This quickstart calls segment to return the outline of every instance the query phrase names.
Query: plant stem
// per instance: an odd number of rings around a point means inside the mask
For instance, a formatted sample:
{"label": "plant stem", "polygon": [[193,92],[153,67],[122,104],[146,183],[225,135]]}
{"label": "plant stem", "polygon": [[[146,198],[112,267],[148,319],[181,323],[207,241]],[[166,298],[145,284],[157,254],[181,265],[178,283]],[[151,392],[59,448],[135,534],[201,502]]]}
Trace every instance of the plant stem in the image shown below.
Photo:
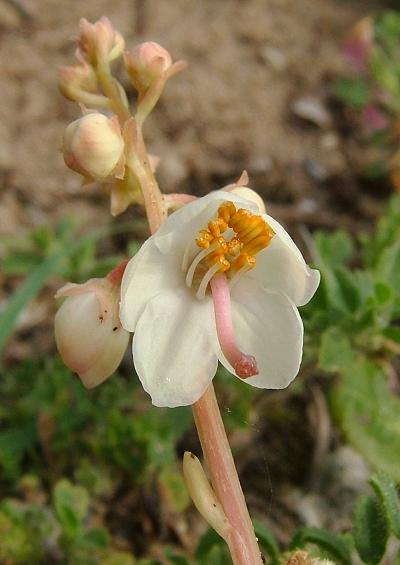
{"label": "plant stem", "polygon": [[262,565],[261,555],[238,476],[213,387],[212,383],[205,393],[192,407],[196,426],[214,489],[227,517],[233,528],[230,538],[227,540],[234,565]]}

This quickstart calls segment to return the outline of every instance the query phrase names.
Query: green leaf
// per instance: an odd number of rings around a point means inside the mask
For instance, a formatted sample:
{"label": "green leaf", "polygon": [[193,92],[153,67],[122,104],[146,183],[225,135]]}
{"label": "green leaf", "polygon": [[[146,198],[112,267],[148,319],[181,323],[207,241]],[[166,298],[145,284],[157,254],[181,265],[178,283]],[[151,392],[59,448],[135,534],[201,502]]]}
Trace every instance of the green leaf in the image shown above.
{"label": "green leaf", "polygon": [[176,554],[172,549],[167,547],[164,551],[165,555],[165,556],[168,560],[168,563],[170,563],[173,565],[189,565],[189,562],[184,556]]}
{"label": "green leaf", "polygon": [[369,481],[376,493],[386,514],[391,530],[396,537],[400,540],[400,502],[395,483],[386,473],[382,472],[374,473]]}
{"label": "green leaf", "polygon": [[212,563],[214,565],[231,565],[232,562],[225,542],[214,530],[209,529],[201,538],[196,551],[196,565],[208,565]]}
{"label": "green leaf", "polygon": [[261,546],[263,552],[267,553],[270,558],[270,565],[274,565],[279,563],[280,554],[278,545],[274,537],[271,532],[264,527],[262,523],[257,520],[253,520],[254,530],[260,546]]}
{"label": "green leaf", "polygon": [[57,518],[68,536],[73,537],[77,536],[83,519],[87,515],[89,503],[89,499],[88,492],[82,486],[75,486],[67,480],[63,479],[57,483],[54,489],[53,496],[54,506]]}
{"label": "green leaf", "polygon": [[325,232],[317,231],[314,236],[315,243],[317,247],[320,258],[322,262],[327,264],[332,267],[341,266],[352,258],[354,251],[354,244],[348,233],[342,230],[338,230],[329,234]]}
{"label": "green leaf", "polygon": [[334,559],[339,561],[342,565],[351,565],[352,563],[350,552],[348,546],[342,538],[327,531],[319,528],[311,527],[305,527],[298,530],[293,537],[289,545],[290,550],[303,547],[309,543],[316,545]]}
{"label": "green leaf", "polygon": [[5,308],[0,314],[0,350],[2,349],[14,329],[18,317],[24,308],[36,297],[48,278],[53,275],[59,273],[63,266],[63,262],[67,257],[71,256],[90,242],[94,241],[110,234],[128,231],[129,228],[125,225],[121,225],[116,228],[109,227],[97,230],[88,235],[66,243],[62,251],[58,251],[52,254],[46,259],[22,282],[20,286],[10,299]]}
{"label": "green leaf", "polygon": [[102,528],[93,528],[82,535],[79,539],[77,545],[80,549],[91,550],[105,549],[108,547],[110,540],[110,536],[106,529]]}
{"label": "green leaf", "polygon": [[354,362],[354,356],[349,339],[343,335],[343,333],[337,328],[333,327],[322,334],[319,356],[319,365],[324,371],[331,372],[337,372],[345,369]]}
{"label": "green leaf", "polygon": [[380,563],[385,551],[389,533],[388,523],[384,512],[376,496],[363,496],[358,502],[355,509],[354,518],[353,535],[356,548],[361,558],[365,563],[373,565]]}
{"label": "green leaf", "polygon": [[333,92],[336,97],[348,104],[360,109],[366,105],[369,99],[370,93],[370,88],[367,82],[360,79],[340,79],[335,82],[333,86]]}
{"label": "green leaf", "polygon": [[346,366],[341,366],[341,373],[342,377],[333,389],[331,395],[333,409],[341,427],[348,440],[367,460],[375,469],[386,471],[395,481],[400,481],[400,399],[391,394],[381,368],[358,355]]}

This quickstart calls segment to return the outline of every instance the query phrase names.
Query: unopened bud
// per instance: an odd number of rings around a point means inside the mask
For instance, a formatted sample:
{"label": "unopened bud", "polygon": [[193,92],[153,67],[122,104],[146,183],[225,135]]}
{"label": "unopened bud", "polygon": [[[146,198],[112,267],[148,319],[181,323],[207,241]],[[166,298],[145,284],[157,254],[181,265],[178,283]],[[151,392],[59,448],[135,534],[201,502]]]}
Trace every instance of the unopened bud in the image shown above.
{"label": "unopened bud", "polygon": [[130,51],[124,54],[124,61],[126,69],[135,88],[142,93],[148,89],[151,84],[169,70],[172,65],[172,61],[171,56],[167,50],[155,42],[149,41],[141,44],[135,47]]}
{"label": "unopened bud", "polygon": [[119,316],[120,284],[122,274],[115,274],[118,268],[105,279],[92,279],[81,285],[68,283],[56,293],[56,298],[67,297],[55,316],[55,337],[58,350],[64,362],[70,369],[78,374],[86,388],[92,388],[100,384],[116,370],[121,361],[128,344],[129,333],[121,327]]}
{"label": "unopened bud", "polygon": [[117,116],[110,118],[98,112],[93,112],[87,114],[75,121],[68,126],[64,135],[63,148],[64,159],[68,167],[92,180],[104,180],[112,176],[119,178],[123,176],[124,168],[124,143]]}
{"label": "unopened bud", "polygon": [[260,213],[266,213],[265,205],[263,200],[258,193],[248,187],[244,186],[236,186],[229,191],[239,196],[256,204],[258,208]]}
{"label": "unopened bud", "polygon": [[97,77],[95,72],[91,66],[85,61],[83,59],[79,65],[71,66],[64,66],[59,69],[59,87],[63,95],[70,100],[75,100],[75,95],[76,89],[94,93],[97,91]]}
{"label": "unopened bud", "polygon": [[197,509],[203,517],[216,532],[222,537],[226,539],[232,527],[225,514],[221,504],[217,498],[206,476],[202,466],[198,458],[192,452],[185,452],[183,460],[183,472],[185,481],[190,495]]}
{"label": "unopened bud", "polygon": [[96,22],[93,25],[84,18],[80,20],[80,34],[78,40],[78,54],[86,59],[91,65],[97,65],[98,60],[103,58],[109,61],[114,60],[122,54],[125,44],[124,40],[121,34],[116,31],[109,19],[103,16]]}

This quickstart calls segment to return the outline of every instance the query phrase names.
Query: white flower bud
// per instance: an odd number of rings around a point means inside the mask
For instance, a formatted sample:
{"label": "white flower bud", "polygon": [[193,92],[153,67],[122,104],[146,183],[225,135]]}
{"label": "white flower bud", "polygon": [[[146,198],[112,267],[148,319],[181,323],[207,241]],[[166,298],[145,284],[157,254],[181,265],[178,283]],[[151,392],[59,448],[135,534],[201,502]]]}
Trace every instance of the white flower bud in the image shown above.
{"label": "white flower bud", "polygon": [[123,273],[119,273],[120,276],[113,276],[103,279],[92,279],[81,285],[69,283],[57,292],[56,297],[67,297],[55,316],[55,335],[57,347],[64,362],[70,369],[78,374],[86,388],[92,388],[101,383],[113,373],[121,362],[129,340],[129,333],[120,326],[119,314],[120,280]]}
{"label": "white flower bud", "polygon": [[76,120],[69,125],[64,133],[63,148],[64,159],[68,167],[92,180],[104,180],[112,176],[119,178],[123,176],[124,166],[124,143],[117,116],[110,118],[98,112],[91,112]]}
{"label": "white flower bud", "polygon": [[125,44],[124,40],[121,34],[117,32],[108,18],[104,16],[92,24],[83,17],[80,22],[80,35],[78,39],[78,52],[79,56],[85,58],[91,64],[96,65],[101,58],[111,61],[117,58],[122,54]]}
{"label": "white flower bud", "polygon": [[138,45],[124,55],[125,66],[133,84],[139,92],[143,92],[147,90],[150,84],[171,68],[172,62],[171,56],[167,50],[155,42],[149,41]]}

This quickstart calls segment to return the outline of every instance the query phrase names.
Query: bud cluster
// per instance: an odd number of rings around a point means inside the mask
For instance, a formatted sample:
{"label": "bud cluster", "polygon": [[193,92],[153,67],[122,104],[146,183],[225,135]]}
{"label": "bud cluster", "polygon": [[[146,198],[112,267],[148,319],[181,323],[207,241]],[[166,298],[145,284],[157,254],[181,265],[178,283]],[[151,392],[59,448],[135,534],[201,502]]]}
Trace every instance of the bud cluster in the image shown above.
{"label": "bud cluster", "polygon": [[[66,98],[80,103],[83,115],[67,127],[63,142],[64,159],[68,167],[83,176],[84,183],[97,182],[104,184],[111,195],[111,211],[113,215],[123,212],[131,203],[142,202],[143,180],[151,179],[152,168],[144,148],[141,131],[142,124],[155,105],[161,94],[167,79],[184,67],[184,61],[173,63],[170,53],[155,42],[145,42],[124,53],[125,40],[105,16],[93,24],[82,18],[80,24],[80,32],[75,53],[78,64],[61,68],[59,72],[59,88]],[[110,63],[121,57],[133,87],[138,91],[136,114],[131,115],[127,96],[122,86],[111,73]]]}

